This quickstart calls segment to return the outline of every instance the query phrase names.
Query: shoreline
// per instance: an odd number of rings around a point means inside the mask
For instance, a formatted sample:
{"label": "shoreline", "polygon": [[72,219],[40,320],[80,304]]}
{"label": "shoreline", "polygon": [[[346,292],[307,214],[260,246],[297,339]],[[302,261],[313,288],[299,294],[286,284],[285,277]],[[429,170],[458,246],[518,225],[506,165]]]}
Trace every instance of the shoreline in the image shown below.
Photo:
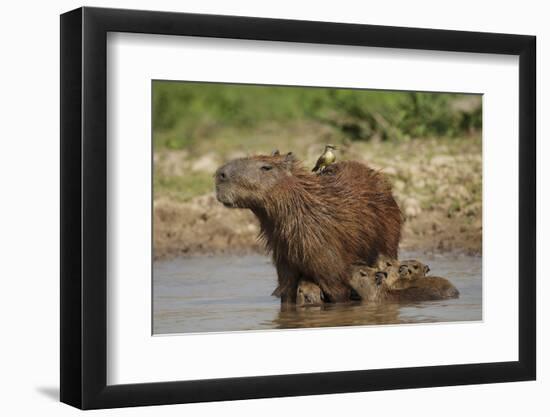
{"label": "shoreline", "polygon": [[[153,263],[154,264],[158,264],[189,260],[189,259],[228,258],[262,257],[271,262],[271,254],[264,252],[243,251],[225,252],[205,252],[190,252],[180,255],[169,255],[162,257],[155,257]],[[463,257],[482,258],[482,253],[476,252],[467,252],[463,250],[436,251],[417,249],[400,248],[399,253],[399,259],[408,259],[419,258],[423,256],[432,257],[440,257],[447,256],[455,258]]]}

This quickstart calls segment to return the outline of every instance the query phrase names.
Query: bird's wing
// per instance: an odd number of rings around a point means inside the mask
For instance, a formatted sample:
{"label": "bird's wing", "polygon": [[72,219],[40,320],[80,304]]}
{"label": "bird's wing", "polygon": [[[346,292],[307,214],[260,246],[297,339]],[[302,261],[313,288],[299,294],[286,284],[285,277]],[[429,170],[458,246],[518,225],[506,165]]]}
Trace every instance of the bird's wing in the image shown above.
{"label": "bird's wing", "polygon": [[312,170],[312,172],[314,172],[318,170],[321,166],[323,162],[323,156],[321,156],[317,161],[315,166]]}

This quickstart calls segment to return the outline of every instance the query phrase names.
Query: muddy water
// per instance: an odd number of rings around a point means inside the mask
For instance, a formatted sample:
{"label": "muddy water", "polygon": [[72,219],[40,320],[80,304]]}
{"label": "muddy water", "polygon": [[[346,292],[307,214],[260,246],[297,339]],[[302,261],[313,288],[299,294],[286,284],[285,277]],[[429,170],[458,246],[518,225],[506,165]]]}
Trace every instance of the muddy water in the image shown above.
{"label": "muddy water", "polygon": [[282,310],[278,299],[270,295],[276,285],[276,274],[269,258],[257,255],[238,257],[195,257],[156,262],[153,269],[153,334],[236,331],[272,329],[413,323],[422,323],[482,320],[482,298],[481,257],[449,254],[433,255],[402,253],[401,259],[416,258],[428,263],[433,275],[448,277],[460,291],[460,297],[455,300],[434,301],[411,303],[387,303],[379,305],[354,303]]}

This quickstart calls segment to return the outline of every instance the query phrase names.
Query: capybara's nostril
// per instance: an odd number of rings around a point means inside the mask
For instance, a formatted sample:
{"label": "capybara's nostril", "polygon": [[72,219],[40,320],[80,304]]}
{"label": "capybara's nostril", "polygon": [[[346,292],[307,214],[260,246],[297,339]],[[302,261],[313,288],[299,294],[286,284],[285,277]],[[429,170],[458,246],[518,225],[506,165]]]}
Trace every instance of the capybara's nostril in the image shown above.
{"label": "capybara's nostril", "polygon": [[218,181],[223,181],[227,180],[227,172],[226,174],[225,170],[219,170],[216,175]]}

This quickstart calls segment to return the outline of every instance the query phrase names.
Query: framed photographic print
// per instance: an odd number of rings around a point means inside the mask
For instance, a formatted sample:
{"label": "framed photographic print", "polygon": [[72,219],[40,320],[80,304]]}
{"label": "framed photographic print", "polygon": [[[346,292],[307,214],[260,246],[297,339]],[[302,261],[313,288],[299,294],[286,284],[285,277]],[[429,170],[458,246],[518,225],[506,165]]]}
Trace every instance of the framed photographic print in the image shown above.
{"label": "framed photographic print", "polygon": [[535,38],[530,36],[240,17],[93,8],[81,8],[61,15],[61,401],[85,409],[533,380],[536,375]]}

